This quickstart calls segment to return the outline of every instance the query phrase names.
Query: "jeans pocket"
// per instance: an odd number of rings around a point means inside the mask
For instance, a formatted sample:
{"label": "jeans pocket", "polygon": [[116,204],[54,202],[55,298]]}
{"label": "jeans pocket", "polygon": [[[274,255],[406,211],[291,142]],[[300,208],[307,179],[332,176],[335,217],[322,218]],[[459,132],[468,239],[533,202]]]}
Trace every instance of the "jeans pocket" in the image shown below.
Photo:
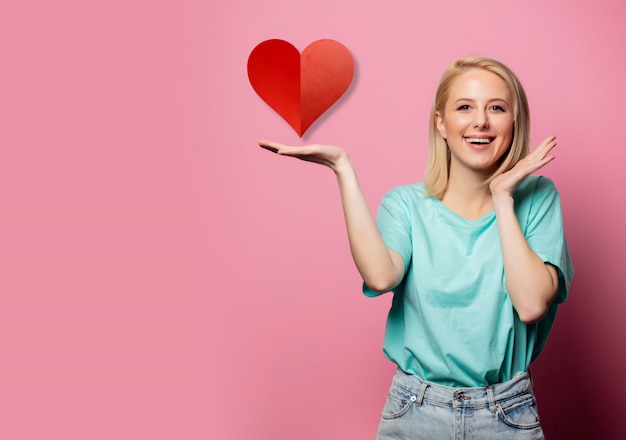
{"label": "jeans pocket", "polygon": [[409,410],[411,405],[417,400],[417,396],[393,385],[388,394],[386,403],[383,409],[382,416],[383,419],[394,419],[402,416]]}
{"label": "jeans pocket", "polygon": [[539,417],[535,399],[533,395],[527,395],[508,403],[496,404],[497,411],[502,421],[509,426],[518,429],[528,430],[538,428],[540,425]]}

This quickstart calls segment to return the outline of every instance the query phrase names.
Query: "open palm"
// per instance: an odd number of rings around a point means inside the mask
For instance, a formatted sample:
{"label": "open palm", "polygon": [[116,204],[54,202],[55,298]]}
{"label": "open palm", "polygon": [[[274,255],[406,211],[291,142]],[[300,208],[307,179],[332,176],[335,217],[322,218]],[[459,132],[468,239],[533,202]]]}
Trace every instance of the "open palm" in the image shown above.
{"label": "open palm", "polygon": [[313,144],[304,146],[291,146],[285,145],[275,142],[263,140],[259,142],[259,146],[280,155],[293,157],[298,159],[323,165],[335,170],[338,163],[347,156],[346,152],[341,148],[336,146],[328,145]]}
{"label": "open palm", "polygon": [[510,170],[501,174],[493,179],[490,183],[489,188],[493,196],[504,195],[512,196],[519,185],[526,177],[541,168],[554,159],[554,155],[549,155],[550,151],[556,146],[556,136],[550,136],[543,141],[535,150],[522,159]]}

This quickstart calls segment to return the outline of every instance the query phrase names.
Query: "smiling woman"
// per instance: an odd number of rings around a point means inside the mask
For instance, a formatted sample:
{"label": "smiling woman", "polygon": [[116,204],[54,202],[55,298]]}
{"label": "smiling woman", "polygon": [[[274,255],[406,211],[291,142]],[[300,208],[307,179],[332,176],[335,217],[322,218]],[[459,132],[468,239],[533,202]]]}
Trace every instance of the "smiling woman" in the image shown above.
{"label": "smiling woman", "polygon": [[488,57],[470,57],[454,62],[445,72],[436,93],[431,116],[430,158],[425,182],[393,188],[383,199],[375,222],[347,153],[339,147],[327,145],[292,147],[261,140],[260,146],[276,153],[324,165],[334,170],[339,185],[352,256],[364,281],[363,293],[372,297],[393,290],[394,298],[388,318],[384,347],[385,356],[398,366],[381,417],[377,439],[452,439],[470,431],[476,439],[543,439],[528,368],[542,350],[552,326],[558,305],[566,299],[573,272],[564,235],[558,192],[549,179],[530,175],[555,158],[550,154],[556,143],[555,137],[548,137],[529,155],[529,115],[526,97],[520,82],[506,66]]}
{"label": "smiling woman", "polygon": [[[528,154],[530,139],[529,109],[525,91],[516,75],[499,61],[484,57],[467,57],[451,64],[443,76],[437,89],[431,114],[429,162],[424,179],[425,186],[430,194],[441,198],[448,187],[451,148],[447,136],[445,122],[461,124],[474,124],[475,134],[488,135],[489,125],[496,122],[496,127],[513,138],[503,143],[508,154],[501,160],[497,169],[491,171],[492,176],[509,169],[521,158]],[[459,76],[463,76],[463,81],[455,81]],[[484,183],[489,183],[490,179],[486,179]]]}

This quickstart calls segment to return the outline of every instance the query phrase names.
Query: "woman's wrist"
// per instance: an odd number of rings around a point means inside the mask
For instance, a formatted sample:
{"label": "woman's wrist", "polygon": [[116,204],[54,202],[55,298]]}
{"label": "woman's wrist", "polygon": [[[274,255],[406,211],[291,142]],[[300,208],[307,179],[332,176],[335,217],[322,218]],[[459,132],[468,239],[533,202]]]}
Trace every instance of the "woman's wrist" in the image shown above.
{"label": "woman's wrist", "polygon": [[352,163],[346,151],[344,151],[337,159],[331,168],[335,173],[338,177],[343,174],[347,172],[353,172],[353,168]]}
{"label": "woman's wrist", "polygon": [[512,209],[514,206],[514,200],[511,194],[505,193],[492,193],[492,198],[494,209],[497,212],[503,209]]}

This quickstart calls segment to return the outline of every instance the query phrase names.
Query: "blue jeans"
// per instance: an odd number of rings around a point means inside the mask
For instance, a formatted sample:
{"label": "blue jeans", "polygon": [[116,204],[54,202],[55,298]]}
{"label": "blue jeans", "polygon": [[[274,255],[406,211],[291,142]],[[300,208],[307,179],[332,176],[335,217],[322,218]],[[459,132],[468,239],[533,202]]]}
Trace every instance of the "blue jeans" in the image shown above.
{"label": "blue jeans", "polygon": [[532,388],[532,382],[529,373],[520,374],[510,381],[483,388],[452,388],[427,382],[414,375],[410,375],[398,369],[394,376],[383,412],[377,435],[377,440],[475,440],[544,439],[538,416],[536,403]]}

